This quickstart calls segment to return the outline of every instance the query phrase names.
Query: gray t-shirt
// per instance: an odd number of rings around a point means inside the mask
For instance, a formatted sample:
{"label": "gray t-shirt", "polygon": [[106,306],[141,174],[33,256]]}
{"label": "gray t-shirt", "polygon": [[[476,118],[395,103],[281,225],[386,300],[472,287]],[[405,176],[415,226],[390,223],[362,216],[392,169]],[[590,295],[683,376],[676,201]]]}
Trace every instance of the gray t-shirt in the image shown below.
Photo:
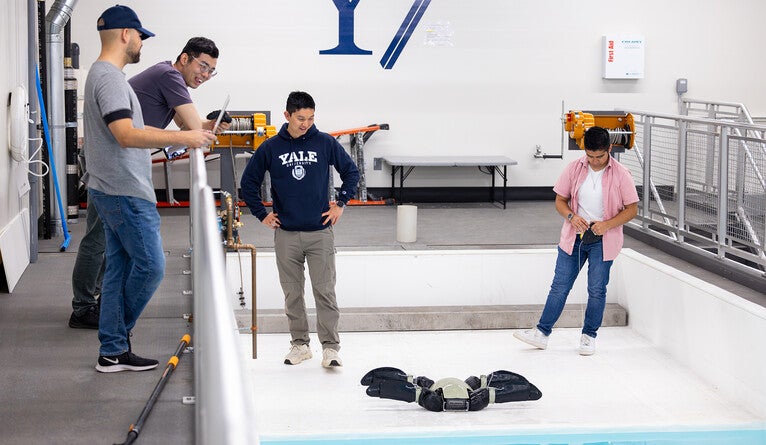
{"label": "gray t-shirt", "polygon": [[156,198],[152,181],[151,165],[151,150],[136,148],[122,148],[112,134],[107,125],[113,121],[125,118],[131,118],[135,128],[144,128],[141,107],[134,92],[128,83],[123,72],[109,62],[97,61],[90,68],[85,85],[83,122],[84,130],[84,151],[88,177],[88,187],[110,195],[132,196],[156,203]]}

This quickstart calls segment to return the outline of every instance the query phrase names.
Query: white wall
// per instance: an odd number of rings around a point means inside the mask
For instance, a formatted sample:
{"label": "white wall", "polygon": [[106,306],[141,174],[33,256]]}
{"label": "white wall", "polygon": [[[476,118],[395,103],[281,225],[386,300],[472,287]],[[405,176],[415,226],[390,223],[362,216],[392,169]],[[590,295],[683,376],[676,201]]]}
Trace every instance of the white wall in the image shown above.
{"label": "white wall", "polygon": [[[390,186],[389,170],[372,171],[372,158],[388,154],[503,154],[519,160],[519,165],[511,168],[510,186],[552,186],[565,161],[533,159],[532,155],[537,144],[547,153],[558,153],[561,146],[560,114],[562,100],[567,108],[598,110],[624,108],[676,113],[675,79],[685,76],[689,81],[688,97],[743,102],[757,115],[766,114],[766,91],[760,87],[757,73],[764,72],[766,61],[752,52],[766,37],[761,21],[766,14],[766,2],[755,0],[728,2],[717,0],[648,0],[639,4],[601,1],[537,0],[432,1],[392,70],[384,70],[378,63],[412,4],[412,0],[361,0],[355,11],[355,42],[360,48],[373,51],[372,56],[320,56],[319,51],[334,47],[338,39],[338,12],[331,0],[272,0],[229,2],[132,0],[131,4],[146,27],[158,35],[146,41],[141,62],[126,69],[130,76],[160,60],[174,58],[190,36],[204,35],[215,40],[222,52],[218,65],[221,74],[192,94],[201,111],[218,109],[226,92],[232,93],[232,109],[270,109],[279,126],[286,96],[293,89],[309,91],[317,101],[317,126],[325,132],[386,121],[392,130],[375,134],[366,147],[368,187]],[[646,41],[646,78],[638,80],[602,80],[601,75],[601,37],[613,33],[643,33]],[[81,45],[83,68],[98,56],[95,22],[101,11],[115,2],[103,0],[79,0],[73,16],[73,40]],[[447,175],[437,169],[419,169],[408,180],[409,186],[487,186],[488,180],[472,171]],[[451,47],[434,47],[423,44],[430,25],[448,22],[453,33]],[[577,156],[577,152],[567,152],[567,160]]]}
{"label": "white wall", "polygon": [[[344,251],[337,254],[337,292],[339,305],[348,308],[371,307],[478,306],[518,304],[544,304],[553,276],[557,254],[557,249],[530,249],[502,250],[393,251]],[[260,252],[256,254],[257,294],[258,309],[283,309],[284,301],[273,252]],[[242,286],[247,309],[251,308],[251,256],[249,250],[239,253],[227,253],[227,280],[233,306],[239,307],[238,289]],[[569,301],[573,304],[587,302],[586,274],[582,273],[575,283]],[[306,279],[305,287],[307,307],[314,307],[310,280]],[[617,295],[608,291],[607,302],[617,302]]]}
{"label": "white wall", "polygon": [[734,398],[762,417],[766,415],[766,342],[766,308],[750,302],[733,294],[629,249],[624,249],[620,257],[621,261],[617,275],[612,275],[618,302],[628,310],[630,327],[651,341],[654,345],[716,386],[721,393]]}
{"label": "white wall", "polygon": [[[27,85],[27,0],[6,0],[0,4],[0,58],[3,62],[0,68],[0,148],[0,247],[3,263],[11,290],[16,280],[29,262],[28,247],[28,225],[29,215],[25,211],[29,206],[28,182],[26,180],[26,165],[12,159],[9,152],[9,109],[8,104],[9,94],[16,86],[21,85],[32,95],[36,94],[35,87]],[[22,131],[27,132],[27,127],[24,123]],[[26,243],[27,252],[23,251]]]}
{"label": "white wall", "polygon": [[[28,206],[27,200],[28,194],[19,194],[18,175],[24,173],[24,165],[11,159],[9,152],[8,125],[9,114],[8,101],[9,93],[18,85],[22,85],[29,91],[27,83],[27,61],[26,0],[10,0],[0,4],[0,60],[6,61],[0,69],[0,94],[2,106],[0,110],[0,171],[0,194],[3,198],[0,202],[0,228],[2,228],[24,208]],[[30,94],[37,94],[33,85]],[[23,128],[26,132],[26,123]]]}

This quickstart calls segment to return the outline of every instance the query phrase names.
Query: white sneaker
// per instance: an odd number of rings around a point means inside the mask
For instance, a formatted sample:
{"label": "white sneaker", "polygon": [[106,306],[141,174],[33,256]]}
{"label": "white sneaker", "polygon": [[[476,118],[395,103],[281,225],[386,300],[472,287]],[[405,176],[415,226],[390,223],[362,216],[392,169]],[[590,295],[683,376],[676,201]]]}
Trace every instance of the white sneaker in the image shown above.
{"label": "white sneaker", "polygon": [[587,356],[593,355],[595,352],[595,343],[596,339],[585,334],[581,334],[580,345],[578,351],[580,355]]}
{"label": "white sneaker", "polygon": [[337,350],[329,348],[323,349],[323,355],[322,366],[326,368],[339,367],[343,366],[342,361],[339,356]]}
{"label": "white sneaker", "polygon": [[539,349],[545,350],[547,347],[548,337],[538,329],[534,328],[529,330],[519,331],[514,332],[514,337],[522,341]]}
{"label": "white sneaker", "polygon": [[296,365],[300,363],[305,360],[311,359],[312,355],[311,351],[308,345],[293,345],[288,353],[285,357],[284,364],[292,365]]}

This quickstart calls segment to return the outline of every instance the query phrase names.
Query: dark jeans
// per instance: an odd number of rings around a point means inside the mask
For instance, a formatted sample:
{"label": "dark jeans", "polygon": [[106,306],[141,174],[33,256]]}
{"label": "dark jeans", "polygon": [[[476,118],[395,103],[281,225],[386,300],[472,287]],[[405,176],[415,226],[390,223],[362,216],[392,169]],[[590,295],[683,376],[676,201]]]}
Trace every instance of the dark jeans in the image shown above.
{"label": "dark jeans", "polygon": [[105,239],[104,230],[97,211],[89,202],[87,213],[87,222],[86,231],[80,243],[72,275],[72,288],[73,294],[72,305],[74,313],[78,316],[82,316],[89,308],[97,305],[96,297],[100,295],[104,269]]}

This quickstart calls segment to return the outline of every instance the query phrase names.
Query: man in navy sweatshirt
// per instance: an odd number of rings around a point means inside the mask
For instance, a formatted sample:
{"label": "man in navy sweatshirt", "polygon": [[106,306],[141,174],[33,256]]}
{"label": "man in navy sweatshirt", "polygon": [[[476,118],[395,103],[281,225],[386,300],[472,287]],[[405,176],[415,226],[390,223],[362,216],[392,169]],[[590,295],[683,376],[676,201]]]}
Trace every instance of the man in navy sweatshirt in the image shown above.
{"label": "man in navy sweatshirt", "polygon": [[[333,227],[343,214],[346,204],[355,195],[360,175],[355,163],[333,136],[319,131],[314,124],[315,102],[308,93],[296,91],[289,94],[284,115],[287,121],[276,136],[268,139],[258,147],[248,164],[241,179],[242,196],[251,212],[265,225],[275,230],[275,252],[280,281],[285,297],[285,308],[291,335],[291,349],[284,359],[284,364],[295,365],[312,357],[304,298],[304,261],[308,266],[317,310],[317,333],[323,349],[322,366],[329,368],[343,365],[338,353],[340,346],[338,327],[339,313],[335,292],[336,275]],[[271,214],[266,210],[261,197],[261,186],[266,170],[270,174],[273,205]],[[334,203],[330,202],[328,195],[331,165],[339,173],[342,183],[339,195]]]}

